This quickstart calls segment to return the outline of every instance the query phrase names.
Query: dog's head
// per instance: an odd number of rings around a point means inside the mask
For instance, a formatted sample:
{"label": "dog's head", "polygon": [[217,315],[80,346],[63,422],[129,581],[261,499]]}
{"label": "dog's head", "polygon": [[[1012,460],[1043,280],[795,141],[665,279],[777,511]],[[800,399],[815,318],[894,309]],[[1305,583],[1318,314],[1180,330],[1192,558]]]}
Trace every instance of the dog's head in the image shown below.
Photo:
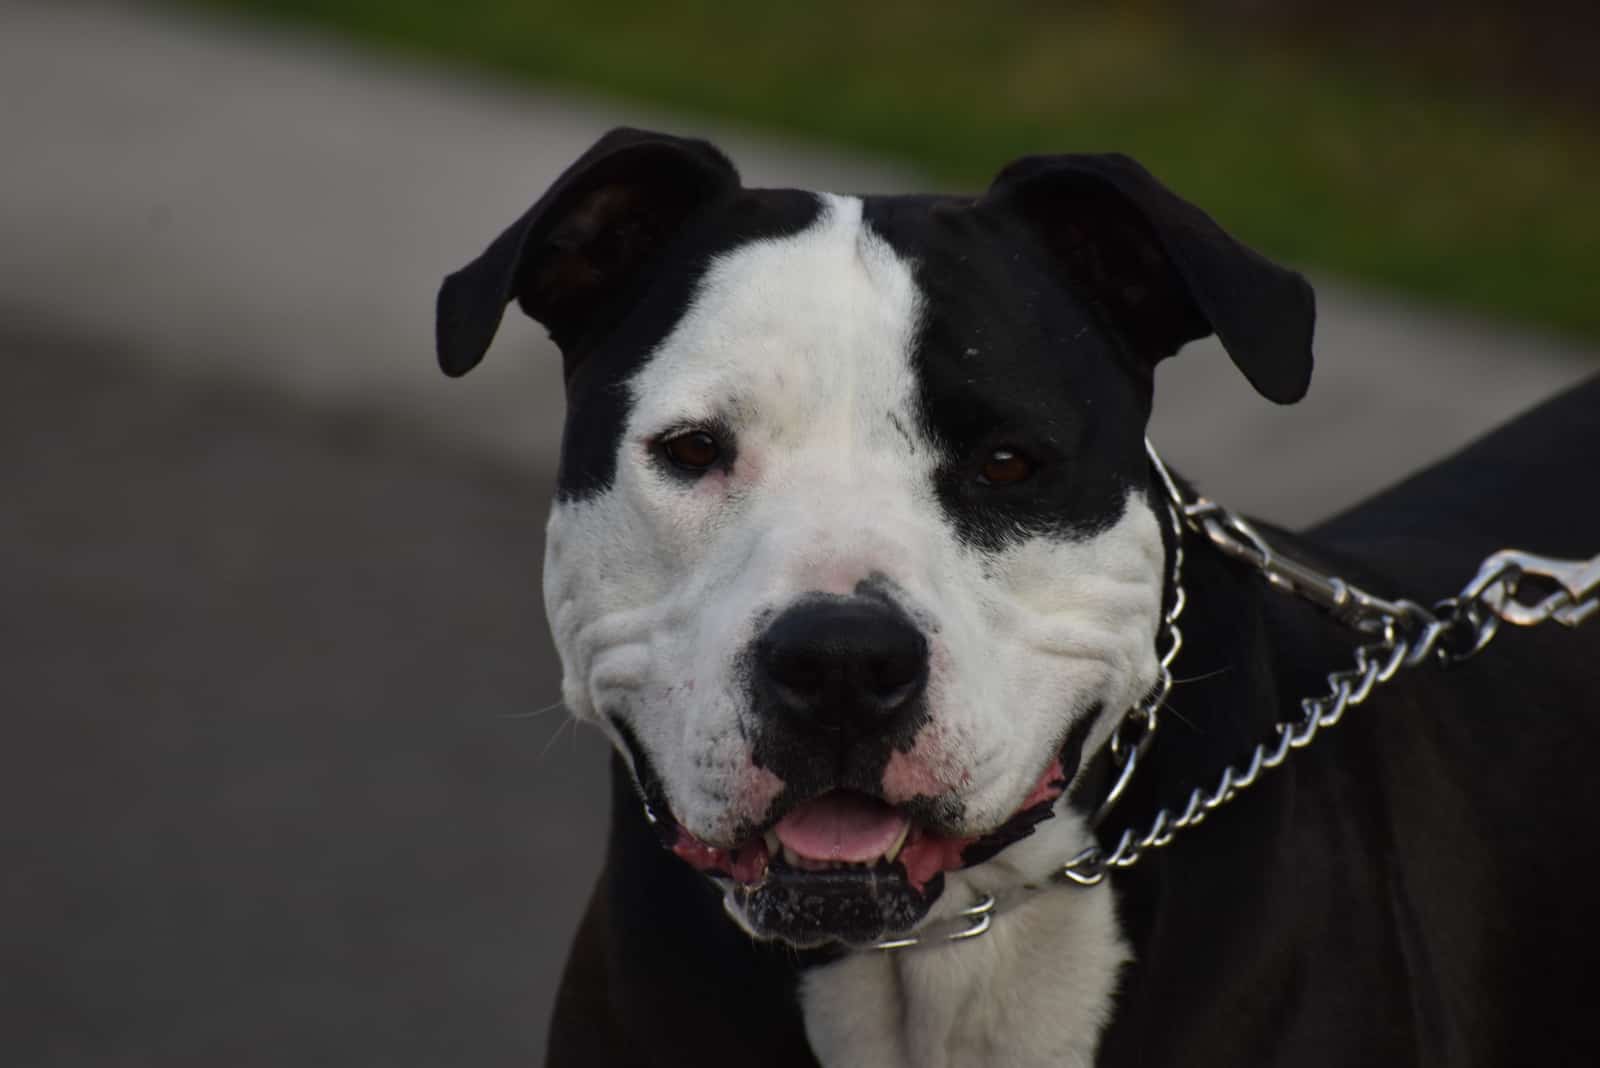
{"label": "dog's head", "polygon": [[707,143],[621,129],[605,136],[477,260],[447,280],[439,296],[438,345],[444,370],[458,376],[481,360],[511,299],[547,328],[563,354],[569,403],[544,586],[571,711],[605,729],[631,765],[671,849],[724,884],[729,911],[752,933],[801,943],[868,940],[921,921],[951,872],[980,865],[1052,812],[1083,760],[1154,682],[1166,545],[1144,440],[1155,363],[1213,331],[1258,391],[1283,404],[1299,398],[1310,380],[1313,300],[1307,283],[1242,246],[1124,156],[1030,157],[1007,166],[983,197],[851,197],[743,188],[729,160]]}

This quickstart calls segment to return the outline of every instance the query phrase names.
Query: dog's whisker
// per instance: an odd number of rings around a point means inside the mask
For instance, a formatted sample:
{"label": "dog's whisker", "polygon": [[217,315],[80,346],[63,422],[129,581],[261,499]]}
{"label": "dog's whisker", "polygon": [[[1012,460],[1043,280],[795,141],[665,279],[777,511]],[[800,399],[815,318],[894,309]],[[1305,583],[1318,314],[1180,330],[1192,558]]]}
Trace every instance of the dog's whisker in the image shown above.
{"label": "dog's whisker", "polygon": [[558,724],[546,741],[537,758],[537,762],[541,763],[549,756],[550,750],[554,748],[564,733],[569,733],[575,749],[576,745],[578,727],[583,721],[575,716],[570,716]]}
{"label": "dog's whisker", "polygon": [[1204,681],[1227,674],[1232,671],[1232,666],[1223,666],[1208,672],[1185,678],[1179,678],[1175,677],[1172,681],[1174,686],[1191,684]]}
{"label": "dog's whisker", "polygon": [[532,719],[540,717],[558,709],[564,708],[565,704],[564,699],[558,699],[550,704],[531,710],[496,714],[497,718],[507,720]]}
{"label": "dog's whisker", "polygon": [[1160,706],[1162,713],[1169,713],[1175,718],[1196,733],[1200,733],[1200,729],[1194,721],[1185,716],[1180,712],[1168,701],[1164,700]]}

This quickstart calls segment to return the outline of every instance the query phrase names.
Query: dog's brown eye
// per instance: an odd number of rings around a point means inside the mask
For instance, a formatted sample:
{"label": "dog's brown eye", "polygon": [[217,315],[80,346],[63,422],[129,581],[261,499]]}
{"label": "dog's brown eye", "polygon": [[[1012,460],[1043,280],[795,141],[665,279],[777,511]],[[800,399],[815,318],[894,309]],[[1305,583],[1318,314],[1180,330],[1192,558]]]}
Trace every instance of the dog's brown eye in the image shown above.
{"label": "dog's brown eye", "polygon": [[692,471],[704,471],[720,460],[722,450],[715,437],[702,429],[679,434],[663,441],[660,447],[671,462],[681,468]]}
{"label": "dog's brown eye", "polygon": [[981,469],[979,480],[987,484],[1000,485],[1016,483],[1028,478],[1034,471],[1034,463],[1026,456],[1009,448],[1000,448],[992,452]]}

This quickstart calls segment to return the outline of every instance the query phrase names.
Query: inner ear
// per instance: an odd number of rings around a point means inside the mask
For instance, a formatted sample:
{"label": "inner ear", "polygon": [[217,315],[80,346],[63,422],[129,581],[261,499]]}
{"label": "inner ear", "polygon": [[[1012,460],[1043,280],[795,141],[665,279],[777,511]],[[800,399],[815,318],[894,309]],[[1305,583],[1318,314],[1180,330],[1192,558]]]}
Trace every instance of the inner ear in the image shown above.
{"label": "inner ear", "polygon": [[697,211],[739,190],[739,176],[725,156],[707,142],[620,128],[607,134],[561,175],[540,200],[506,230],[474,261],[445,279],[437,300],[436,339],[441,367],[452,376],[464,374],[481,360],[497,331],[506,305],[514,298],[525,313],[545,326],[565,357],[569,374],[594,335],[613,324],[654,261]]}
{"label": "inner ear", "polygon": [[524,313],[538,321],[566,319],[565,310],[580,318],[606,280],[618,273],[629,258],[629,249],[639,247],[643,223],[636,221],[642,198],[636,188],[618,185],[592,191],[554,229],[542,248],[526,258],[515,282],[515,295]]}
{"label": "inner ear", "polygon": [[589,325],[597,320],[609,301],[627,299],[630,281],[635,280],[701,201],[701,190],[684,175],[654,174],[646,185],[630,179],[588,190],[562,215],[538,247],[525,249],[513,292],[523,313],[545,325],[556,344],[567,352],[576,347]]}
{"label": "inner ear", "polygon": [[1115,332],[1126,340],[1134,355],[1149,365],[1175,354],[1185,343],[1211,334],[1212,327],[1195,303],[1149,222],[1100,183],[1069,175],[1051,187],[1040,183],[1020,191],[1015,204],[1033,224],[1033,229],[1069,282],[1092,299]]}

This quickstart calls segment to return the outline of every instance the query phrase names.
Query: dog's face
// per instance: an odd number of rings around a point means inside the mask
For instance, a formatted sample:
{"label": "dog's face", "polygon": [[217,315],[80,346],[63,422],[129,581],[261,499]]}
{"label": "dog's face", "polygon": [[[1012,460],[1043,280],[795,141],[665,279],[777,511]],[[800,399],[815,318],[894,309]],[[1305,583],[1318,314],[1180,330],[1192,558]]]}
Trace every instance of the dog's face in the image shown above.
{"label": "dog's face", "polygon": [[801,943],[865,941],[915,926],[941,891],[945,872],[981,863],[1049,815],[1082,762],[1156,678],[1155,637],[1164,591],[1166,543],[1143,444],[1154,362],[1215,328],[1236,361],[1269,397],[1295,399],[1309,374],[1310,296],[1302,281],[1245,251],[1128,160],[1068,156],[1016,163],[984,198],[861,198],[741,188],[727,160],[702,143],[621,130],[605,138],[478,261],[448,281],[440,299],[440,351],[447,370],[460,374],[481,358],[509,298],[546,324],[566,356],[569,407],[544,584],[570,710],[606,729],[633,769],[669,849],[724,883],[729,911],[753,934]]}

